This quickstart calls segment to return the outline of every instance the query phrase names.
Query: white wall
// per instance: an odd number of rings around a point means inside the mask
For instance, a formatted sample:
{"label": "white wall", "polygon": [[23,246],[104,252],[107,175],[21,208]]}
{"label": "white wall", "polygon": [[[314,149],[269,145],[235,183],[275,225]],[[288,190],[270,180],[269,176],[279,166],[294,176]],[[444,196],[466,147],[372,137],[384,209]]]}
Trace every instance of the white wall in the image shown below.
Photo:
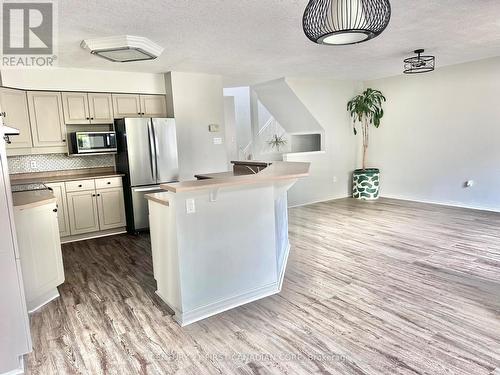
{"label": "white wall", "polygon": [[109,92],[125,92],[140,93],[165,94],[165,81],[162,74],[99,70],[64,68],[39,69],[31,68],[29,69],[5,69],[1,70],[2,86],[26,89],[82,91]]}
{"label": "white wall", "polygon": [[224,96],[224,103],[225,137],[228,162],[229,160],[228,170],[232,169],[232,164],[229,162],[233,160],[238,160],[238,149],[236,131],[236,123],[235,104],[234,97],[230,96]]}
{"label": "white wall", "polygon": [[298,154],[288,154],[285,160],[294,161],[306,161],[311,162],[310,177],[298,181],[289,191],[289,202],[291,206],[305,204],[318,201],[323,201],[348,196],[352,171],[355,167],[358,139],[353,135],[348,114],[346,110],[346,103],[357,91],[359,84],[351,81],[317,80],[310,80],[287,78],[286,82],[324,130],[324,152],[318,152]]}
{"label": "white wall", "polygon": [[233,88],[224,88],[224,96],[234,97],[234,101],[236,124],[236,139],[238,148],[245,148],[252,140],[251,115],[251,110],[250,87],[235,87]]}
{"label": "white wall", "polygon": [[[194,179],[194,174],[201,173],[219,172],[228,170],[228,162],[225,142],[224,113],[224,103],[222,81],[222,76],[203,74],[175,72],[165,73],[165,82],[167,86],[167,100],[170,113],[174,115],[176,119],[179,156],[180,180]],[[216,133],[210,133],[207,128],[211,124],[220,124],[220,131]],[[216,145],[212,142],[214,137],[223,138],[224,142]]]}
{"label": "white wall", "polygon": [[[382,196],[479,208],[500,211],[500,117],[500,57],[476,62],[441,68],[432,73],[410,76],[401,76],[366,82],[365,86],[381,90],[387,98],[381,128],[372,130],[368,157],[369,165],[381,168],[381,192]],[[470,188],[464,188],[464,181],[474,179],[475,185]]]}

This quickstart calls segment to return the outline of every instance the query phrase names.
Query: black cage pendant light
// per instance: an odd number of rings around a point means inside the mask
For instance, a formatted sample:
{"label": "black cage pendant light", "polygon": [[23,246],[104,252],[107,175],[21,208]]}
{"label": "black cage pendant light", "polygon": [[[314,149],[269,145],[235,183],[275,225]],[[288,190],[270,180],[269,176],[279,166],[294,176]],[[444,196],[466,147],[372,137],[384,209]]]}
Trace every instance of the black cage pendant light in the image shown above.
{"label": "black cage pendant light", "polygon": [[404,59],[404,73],[409,74],[424,73],[433,71],[435,68],[435,56],[427,55],[421,55],[424,53],[424,49],[418,49],[413,52],[418,55],[416,56]]}
{"label": "black cage pendant light", "polygon": [[359,43],[372,39],[381,34],[388,25],[391,15],[391,8],[389,0],[310,0],[306,8],[303,18],[303,28],[306,35],[309,39],[318,44],[345,45]]}

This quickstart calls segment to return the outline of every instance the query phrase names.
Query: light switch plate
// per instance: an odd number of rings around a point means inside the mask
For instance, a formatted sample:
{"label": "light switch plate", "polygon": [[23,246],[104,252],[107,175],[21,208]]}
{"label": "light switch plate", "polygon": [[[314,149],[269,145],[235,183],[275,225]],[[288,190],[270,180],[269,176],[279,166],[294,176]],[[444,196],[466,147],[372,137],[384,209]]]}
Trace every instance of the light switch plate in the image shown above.
{"label": "light switch plate", "polygon": [[194,199],[186,199],[186,212],[187,214],[191,214],[196,212],[195,201]]}
{"label": "light switch plate", "polygon": [[214,137],[213,140],[213,144],[219,145],[223,143],[223,139],[219,137]]}
{"label": "light switch plate", "polygon": [[218,124],[211,124],[207,127],[209,127],[209,132],[219,132],[220,128]]}

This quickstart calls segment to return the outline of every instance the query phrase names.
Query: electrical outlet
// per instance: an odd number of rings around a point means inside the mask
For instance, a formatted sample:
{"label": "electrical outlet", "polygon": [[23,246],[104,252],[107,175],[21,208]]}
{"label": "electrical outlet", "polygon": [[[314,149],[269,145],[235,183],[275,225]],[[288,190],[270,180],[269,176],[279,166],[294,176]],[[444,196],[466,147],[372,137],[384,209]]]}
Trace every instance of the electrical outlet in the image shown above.
{"label": "electrical outlet", "polygon": [[213,144],[218,145],[222,144],[223,143],[223,139],[219,137],[215,137],[214,139],[213,137]]}
{"label": "electrical outlet", "polygon": [[467,188],[469,188],[473,186],[474,186],[475,183],[474,180],[468,180],[464,183],[464,187]]}
{"label": "electrical outlet", "polygon": [[37,162],[33,160],[31,161],[30,162],[30,168],[33,169],[37,169]]}
{"label": "electrical outlet", "polygon": [[337,183],[338,181],[338,180],[337,176],[333,176],[333,183]]}
{"label": "electrical outlet", "polygon": [[194,199],[186,199],[186,212],[187,214],[191,214],[196,212],[195,201]]}

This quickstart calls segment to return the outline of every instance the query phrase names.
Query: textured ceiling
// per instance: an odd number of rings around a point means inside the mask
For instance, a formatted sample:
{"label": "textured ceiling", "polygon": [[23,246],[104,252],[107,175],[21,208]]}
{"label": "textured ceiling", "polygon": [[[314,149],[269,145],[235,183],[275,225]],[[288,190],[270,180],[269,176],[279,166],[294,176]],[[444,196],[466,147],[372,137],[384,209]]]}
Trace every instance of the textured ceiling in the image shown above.
{"label": "textured ceiling", "polygon": [[[370,79],[400,74],[402,70],[402,59],[418,48],[426,48],[426,52],[437,56],[437,67],[500,55],[500,0],[392,0],[392,17],[389,26],[381,36],[365,43],[349,46],[322,46],[310,42],[303,33],[300,20],[308,0],[150,0],[141,2],[129,0],[59,0],[59,66],[147,72],[185,71],[220,74],[224,76],[226,85],[245,85],[285,76],[301,76],[340,79]],[[124,34],[146,36],[166,48],[156,61],[122,64],[109,62],[93,56],[79,47],[81,39]]]}

